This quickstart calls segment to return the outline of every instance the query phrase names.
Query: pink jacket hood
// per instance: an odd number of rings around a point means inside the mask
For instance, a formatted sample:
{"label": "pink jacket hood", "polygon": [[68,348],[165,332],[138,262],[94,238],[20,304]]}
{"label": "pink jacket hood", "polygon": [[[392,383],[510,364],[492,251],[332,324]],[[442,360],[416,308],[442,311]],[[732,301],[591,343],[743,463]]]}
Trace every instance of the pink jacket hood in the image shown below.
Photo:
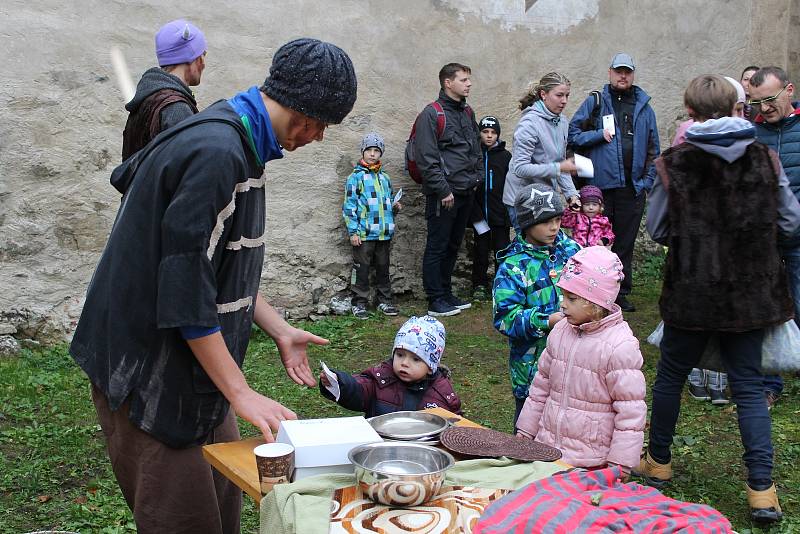
{"label": "pink jacket hood", "polygon": [[641,369],[643,361],[638,341],[625,321],[618,306],[614,305],[612,313],[600,321],[574,326],[562,319],[548,335],[547,347],[540,358],[538,370],[517,423],[518,428],[543,443],[559,448],[565,462],[581,467],[599,466],[610,462],[630,468],[638,464],[643,444],[647,408],[645,402],[646,385]]}

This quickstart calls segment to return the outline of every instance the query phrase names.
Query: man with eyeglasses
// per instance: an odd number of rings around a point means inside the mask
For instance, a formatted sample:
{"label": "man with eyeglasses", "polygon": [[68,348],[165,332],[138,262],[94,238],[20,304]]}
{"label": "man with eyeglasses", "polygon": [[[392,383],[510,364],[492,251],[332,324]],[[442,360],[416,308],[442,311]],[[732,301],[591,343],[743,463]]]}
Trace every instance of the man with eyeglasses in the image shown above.
{"label": "man with eyeglasses", "polygon": [[265,205],[266,163],[314,141],[322,141],[326,126],[341,123],[355,105],[357,78],[349,55],[333,44],[306,38],[289,42],[276,50],[265,83],[216,103],[162,133],[112,172],[111,182],[124,195],[108,241],[92,279],[69,352],[91,381],[92,396],[116,478],[141,533],[239,533],[242,491],[209,466],[201,452],[204,444],[239,440],[236,415],[252,423],[269,442],[283,420],[298,418],[293,411],[249,387],[241,369],[254,323],[273,339],[288,376],[299,385],[316,386],[308,361],[307,346],[328,341],[289,324],[259,293],[266,237]]}
{"label": "man with eyeglasses", "polygon": [[[790,184],[792,190],[800,201],[800,103],[793,101],[795,88],[782,68],[774,66],[760,68],[750,79],[750,98],[748,102],[757,114],[754,121],[758,140],[777,152]],[[795,320],[800,326],[800,236],[796,236],[781,243],[781,251],[786,267],[795,310]],[[764,379],[765,394],[770,410],[783,392],[783,381],[780,375],[766,375]]]}
{"label": "man with eyeglasses", "polygon": [[122,160],[126,160],[134,153],[142,148],[154,137],[162,131],[197,113],[198,109],[194,95],[190,87],[199,85],[205,66],[205,58],[207,51],[207,43],[203,32],[194,25],[181,18],[170,22],[161,27],[155,36],[156,54],[159,66],[148,69],[138,83],[134,97],[125,106],[129,114],[123,134]]}

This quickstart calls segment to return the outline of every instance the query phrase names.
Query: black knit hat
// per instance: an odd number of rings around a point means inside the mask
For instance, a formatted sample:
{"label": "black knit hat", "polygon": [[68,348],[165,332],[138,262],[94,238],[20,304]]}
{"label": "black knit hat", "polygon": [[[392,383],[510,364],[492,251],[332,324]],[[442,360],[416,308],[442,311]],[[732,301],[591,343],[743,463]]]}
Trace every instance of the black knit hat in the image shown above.
{"label": "black knit hat", "polygon": [[499,136],[501,132],[500,123],[496,117],[492,116],[484,116],[479,123],[479,129],[481,130],[489,128],[494,129],[497,135]]}
{"label": "black knit hat", "polygon": [[268,96],[280,104],[315,119],[331,124],[340,124],[354,106],[357,94],[357,81],[352,63],[347,53],[333,44],[310,38],[301,38],[289,42],[280,47],[274,55],[268,76],[260,89]]}

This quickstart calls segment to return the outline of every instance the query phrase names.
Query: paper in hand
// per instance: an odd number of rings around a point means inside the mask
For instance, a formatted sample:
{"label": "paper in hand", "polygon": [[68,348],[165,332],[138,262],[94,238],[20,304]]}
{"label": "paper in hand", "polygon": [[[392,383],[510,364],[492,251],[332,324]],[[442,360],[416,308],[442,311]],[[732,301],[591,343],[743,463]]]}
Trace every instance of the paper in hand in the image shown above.
{"label": "paper in hand", "polygon": [[485,219],[482,219],[473,223],[473,227],[478,235],[483,235],[491,229]]}
{"label": "paper in hand", "polygon": [[402,188],[398,190],[393,199],[392,205],[393,204],[397,204],[395,203],[399,202],[403,195],[403,191]]}
{"label": "paper in hand", "polygon": [[574,159],[577,170],[577,176],[584,178],[594,178],[594,173],[593,164],[591,159],[585,157],[575,153]]}
{"label": "paper in hand", "polygon": [[320,361],[321,368],[330,382],[330,386],[325,386],[327,390],[331,393],[336,401],[338,401],[341,394],[337,375],[329,369],[327,365],[322,361]]}
{"label": "paper in hand", "polygon": [[603,129],[608,131],[613,137],[615,134],[615,123],[613,114],[603,115],[602,119]]}

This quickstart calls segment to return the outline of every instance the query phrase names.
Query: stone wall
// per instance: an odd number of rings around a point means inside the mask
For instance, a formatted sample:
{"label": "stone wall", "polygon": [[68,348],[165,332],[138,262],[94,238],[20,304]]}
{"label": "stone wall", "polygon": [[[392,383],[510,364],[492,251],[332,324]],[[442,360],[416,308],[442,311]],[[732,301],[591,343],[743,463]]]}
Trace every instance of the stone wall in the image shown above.
{"label": "stone wall", "polygon": [[625,49],[638,61],[637,82],[651,94],[665,143],[682,113],[682,89],[696,73],[715,72],[737,76],[743,64],[798,64],[788,45],[797,43],[796,32],[789,31],[798,14],[797,0],[630,1],[616,0],[375,0],[368,2],[345,0],[275,2],[235,0],[222,9],[218,3],[142,0],[78,0],[72,4],[50,0],[6,0],[0,7],[0,39],[5,49],[0,90],[0,324],[20,337],[54,339],[68,334],[80,311],[83,294],[104,244],[120,200],[107,179],[120,158],[121,133],[126,117],[110,63],[109,50],[114,45],[122,50],[135,79],[154,62],[152,33],[164,22],[184,15],[204,30],[210,46],[203,83],[196,91],[201,107],[262,81],[276,46],[298,36],[312,36],[338,43],[351,54],[359,77],[359,99],[345,124],[329,129],[324,143],[312,145],[268,166],[268,240],[262,287],[269,300],[298,316],[325,311],[330,298],[347,287],[351,253],[345,237],[340,211],[344,179],[357,156],[360,137],[371,129],[387,137],[385,163],[396,185],[406,191],[392,257],[394,290],[410,295],[421,296],[420,264],[424,242],[423,199],[418,188],[402,172],[403,144],[417,112],[438,93],[437,74],[441,65],[454,60],[473,66],[472,104],[478,114],[497,114],[508,140],[519,115],[515,103],[530,80],[554,69],[573,79],[570,115],[587,92],[604,84],[608,62],[613,53]]}

